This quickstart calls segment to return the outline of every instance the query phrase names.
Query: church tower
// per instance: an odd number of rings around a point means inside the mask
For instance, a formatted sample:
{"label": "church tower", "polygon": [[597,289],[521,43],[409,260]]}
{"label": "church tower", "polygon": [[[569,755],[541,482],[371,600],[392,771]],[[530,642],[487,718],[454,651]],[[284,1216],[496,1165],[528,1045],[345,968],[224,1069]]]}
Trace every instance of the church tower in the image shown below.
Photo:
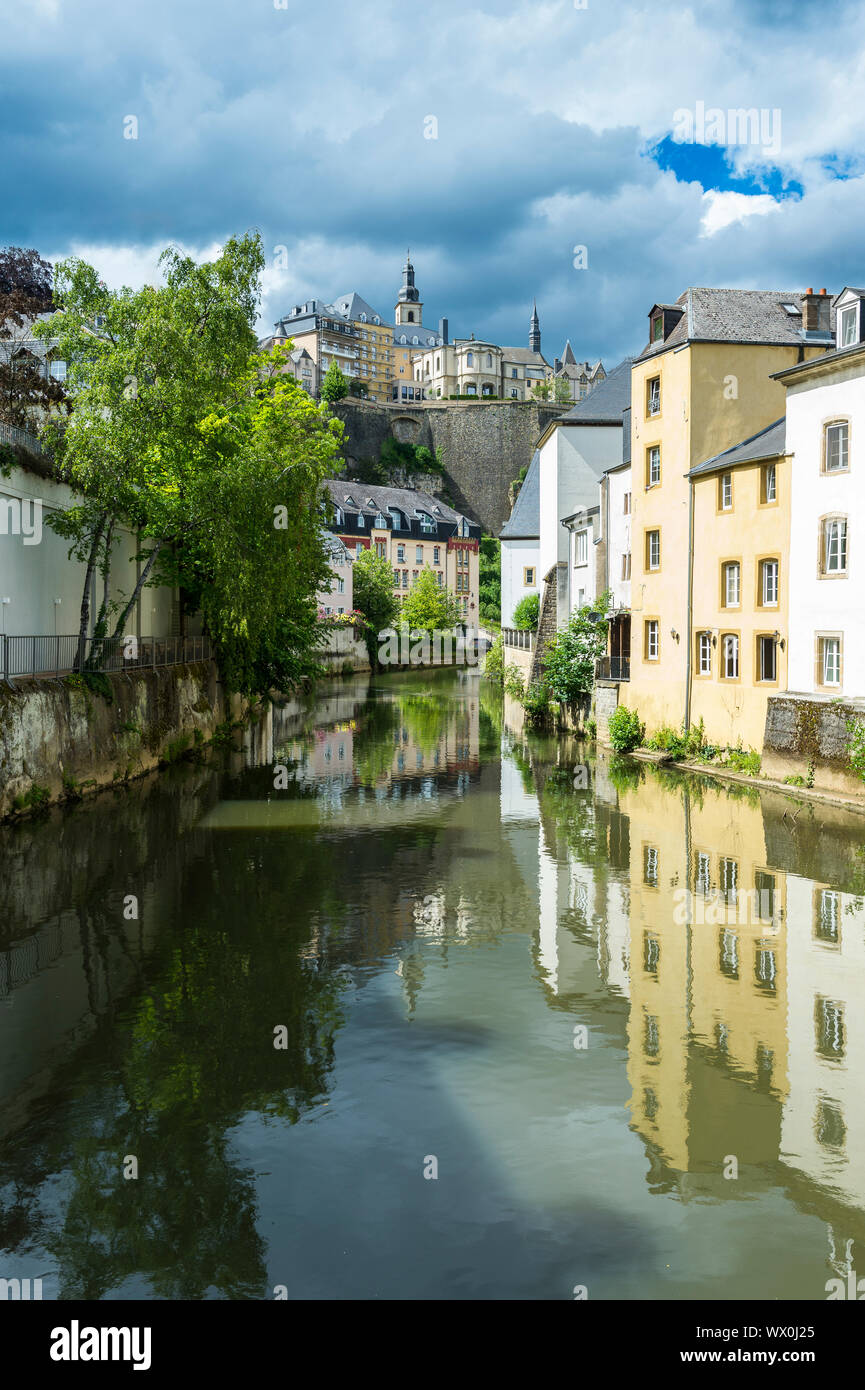
{"label": "church tower", "polygon": [[407,258],[403,271],[403,282],[394,311],[394,321],[396,326],[410,325],[415,328],[422,326],[422,303],[419,299],[419,293],[415,286],[415,275],[414,268],[410,260],[410,253],[407,251]]}
{"label": "church tower", "polygon": [[533,352],[540,353],[541,349],[541,337],[539,321],[536,304],[536,300],[533,300],[533,309],[530,322],[529,343],[529,349]]}

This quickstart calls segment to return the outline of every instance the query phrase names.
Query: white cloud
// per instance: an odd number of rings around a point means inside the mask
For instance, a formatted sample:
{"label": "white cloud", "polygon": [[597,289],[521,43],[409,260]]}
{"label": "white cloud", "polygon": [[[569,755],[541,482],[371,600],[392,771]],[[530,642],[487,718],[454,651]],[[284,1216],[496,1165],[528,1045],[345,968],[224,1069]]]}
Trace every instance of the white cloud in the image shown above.
{"label": "white cloud", "polygon": [[782,210],[783,204],[769,195],[751,195],[733,191],[722,191],[710,190],[703,195],[705,211],[701,221],[701,236],[710,237],[734,223],[740,223],[753,216],[763,215]]}

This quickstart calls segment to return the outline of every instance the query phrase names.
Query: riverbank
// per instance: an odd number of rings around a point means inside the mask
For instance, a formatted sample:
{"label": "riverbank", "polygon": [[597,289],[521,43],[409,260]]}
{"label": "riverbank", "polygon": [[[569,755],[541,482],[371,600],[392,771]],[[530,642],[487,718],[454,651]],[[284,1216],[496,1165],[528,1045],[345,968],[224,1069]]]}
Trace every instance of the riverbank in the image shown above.
{"label": "riverbank", "polygon": [[775,779],[742,773],[735,770],[693,760],[677,761],[667,754],[650,750],[637,750],[627,755],[637,760],[681,771],[703,775],[764,791],[779,792],[798,802],[803,801],[846,809],[865,816],[865,797],[853,794],[795,785]]}

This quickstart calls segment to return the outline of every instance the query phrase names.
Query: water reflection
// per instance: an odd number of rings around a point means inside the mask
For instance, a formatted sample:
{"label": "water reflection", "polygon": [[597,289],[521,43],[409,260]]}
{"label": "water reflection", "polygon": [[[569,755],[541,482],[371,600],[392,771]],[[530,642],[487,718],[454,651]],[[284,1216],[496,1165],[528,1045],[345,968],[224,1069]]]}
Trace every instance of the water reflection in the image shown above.
{"label": "water reflection", "polygon": [[[593,1297],[823,1297],[826,1277],[864,1266],[865,1154],[858,1090],[865,1026],[865,882],[860,818],[610,758],[593,760],[585,790],[573,770],[587,755],[573,740],[543,741],[505,723],[501,700],[473,671],[334,682],[315,699],[274,705],[216,761],[187,766],[3,834],[0,875],[0,1277],[43,1277],[45,1297],[269,1297],[280,1282],[295,1296],[567,1296],[574,1283],[589,1283]],[[448,1184],[428,1184],[417,1174],[425,1154],[439,1154]],[[575,1028],[588,1030],[586,1055],[575,1052]]]}

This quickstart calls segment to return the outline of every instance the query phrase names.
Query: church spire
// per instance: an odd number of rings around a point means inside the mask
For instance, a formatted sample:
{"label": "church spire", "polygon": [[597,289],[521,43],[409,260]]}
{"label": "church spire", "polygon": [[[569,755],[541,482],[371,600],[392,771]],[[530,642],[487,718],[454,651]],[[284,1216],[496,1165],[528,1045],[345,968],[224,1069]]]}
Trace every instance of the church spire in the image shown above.
{"label": "church spire", "polygon": [[529,342],[529,347],[530,351],[540,353],[541,349],[541,337],[539,321],[537,312],[536,299],[533,299],[533,309],[530,323]]}

